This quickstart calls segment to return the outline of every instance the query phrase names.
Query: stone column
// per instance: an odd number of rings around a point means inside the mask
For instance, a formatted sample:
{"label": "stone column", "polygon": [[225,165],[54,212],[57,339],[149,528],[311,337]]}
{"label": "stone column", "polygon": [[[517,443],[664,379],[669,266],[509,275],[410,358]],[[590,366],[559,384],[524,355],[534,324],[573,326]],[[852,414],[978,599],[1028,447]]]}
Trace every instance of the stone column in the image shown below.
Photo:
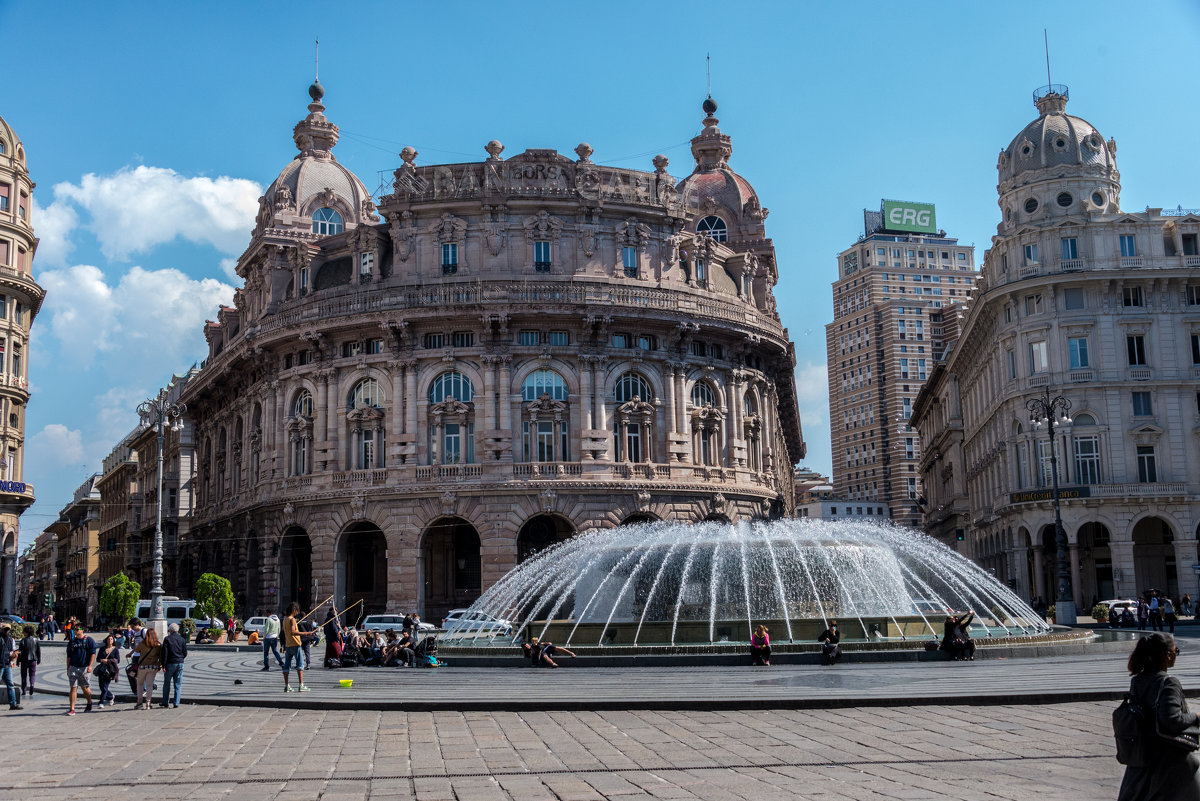
{"label": "stone column", "polygon": [[511,432],[512,427],[511,414],[511,360],[511,356],[503,354],[500,358],[500,378],[499,397],[500,429]]}
{"label": "stone column", "polygon": [[269,388],[266,394],[262,438],[263,452],[260,458],[259,473],[258,478],[268,478],[276,475],[279,458],[278,445],[279,441],[278,432],[279,425],[278,414],[279,383],[277,379],[268,383]]}
{"label": "stone column", "polygon": [[1044,548],[1040,545],[1036,545],[1034,549],[1034,594],[1042,599],[1047,600],[1044,575]]}
{"label": "stone column", "polygon": [[1014,591],[1024,600],[1029,600],[1031,596],[1030,589],[1028,585],[1028,548],[1022,546],[1010,550],[1010,574],[1016,578],[1016,587]]}
{"label": "stone column", "polygon": [[415,360],[411,359],[403,361],[405,369],[405,433],[416,436],[418,432],[417,411],[417,364]]}
{"label": "stone column", "polygon": [[[1110,552],[1113,569],[1114,583],[1113,593],[1114,597],[1133,597],[1139,589],[1135,569],[1134,546],[1132,541],[1120,541],[1113,539],[1110,543]],[[1177,572],[1179,564],[1177,560]]]}
{"label": "stone column", "polygon": [[[402,391],[403,386],[404,364],[398,360],[389,360],[388,365],[391,373],[392,385],[392,403],[389,427],[393,437],[403,432],[403,416],[404,401]],[[386,452],[381,450],[384,461],[383,463],[386,467]]]}
{"label": "stone column", "polygon": [[1077,543],[1069,543],[1070,572],[1072,584],[1072,596],[1079,614],[1090,615],[1091,609],[1084,606],[1082,589],[1081,584],[1081,574],[1079,562],[1079,547]]}
{"label": "stone column", "polygon": [[321,371],[316,374],[318,386],[318,396],[316,400],[317,405],[314,414],[316,429],[315,433],[317,441],[324,441],[327,437],[327,425],[326,410],[328,406],[328,376],[325,371]]}
{"label": "stone column", "polygon": [[[676,434],[678,432],[677,423],[676,382],[676,372],[678,368],[677,364],[673,362],[668,362],[666,366],[665,381],[667,393],[667,407],[668,435]],[[665,461],[669,461],[668,457]]]}
{"label": "stone column", "polygon": [[582,414],[581,428],[585,430],[592,429],[593,414],[592,410],[594,401],[593,392],[593,383],[590,362],[590,358],[586,356],[580,356],[580,406]]}
{"label": "stone column", "polygon": [[482,357],[484,387],[483,391],[484,401],[482,410],[482,430],[487,431],[494,430],[496,417],[495,376],[496,363],[497,357],[489,354]]}
{"label": "stone column", "polygon": [[1196,571],[1192,570],[1191,566],[1197,563],[1197,541],[1181,537],[1174,540],[1179,595],[1188,594],[1194,599],[1200,597],[1200,588]]}
{"label": "stone column", "polygon": [[331,369],[326,372],[328,388],[326,392],[328,404],[327,411],[328,417],[326,433],[326,439],[328,443],[325,462],[325,470],[336,469],[342,460],[339,458],[338,445],[340,438],[340,433],[338,424],[341,401],[337,392],[337,377],[335,369]]}

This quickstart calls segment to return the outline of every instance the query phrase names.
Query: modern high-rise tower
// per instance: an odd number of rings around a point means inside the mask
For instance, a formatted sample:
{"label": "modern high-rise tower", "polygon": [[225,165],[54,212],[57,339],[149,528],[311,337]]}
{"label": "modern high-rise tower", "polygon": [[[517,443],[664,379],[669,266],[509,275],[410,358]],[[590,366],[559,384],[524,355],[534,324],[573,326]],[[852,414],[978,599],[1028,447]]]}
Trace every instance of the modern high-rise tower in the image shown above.
{"label": "modern high-rise tower", "polygon": [[32,278],[31,265],[37,243],[31,221],[33,183],[30,178],[23,145],[7,122],[0,116],[0,544],[0,609],[12,611],[17,603],[16,570],[19,517],[34,501],[33,487],[23,482],[25,412],[28,401],[28,346],[31,325],[44,297],[44,289]]}
{"label": "modern high-rise tower", "polygon": [[879,211],[864,210],[864,235],[839,255],[839,278],[833,283],[834,321],[826,326],[834,489],[837,499],[887,505],[888,516],[902,524],[917,525],[921,518],[921,485],[918,471],[919,439],[908,423],[913,401],[946,342],[954,340],[964,304],[968,303],[976,279],[973,246],[962,246],[937,227],[933,205],[884,200]]}

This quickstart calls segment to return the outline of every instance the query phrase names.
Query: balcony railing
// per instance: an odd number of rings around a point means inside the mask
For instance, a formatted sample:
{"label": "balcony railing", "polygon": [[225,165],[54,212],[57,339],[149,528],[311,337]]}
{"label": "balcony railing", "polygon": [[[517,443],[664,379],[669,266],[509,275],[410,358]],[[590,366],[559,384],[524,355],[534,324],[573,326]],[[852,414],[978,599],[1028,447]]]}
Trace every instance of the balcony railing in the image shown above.
{"label": "balcony railing", "polygon": [[1187,485],[1183,482],[1171,482],[1167,483],[1098,484],[1090,486],[1090,493],[1092,497],[1148,497],[1181,496],[1187,493]]}
{"label": "balcony railing", "polygon": [[1129,370],[1129,375],[1131,380],[1136,380],[1141,381],[1150,380],[1152,372],[1150,368],[1142,367],[1131,367]]}
{"label": "balcony railing", "polygon": [[1120,264],[1122,268],[1141,268],[1145,266],[1145,257],[1137,256],[1122,256],[1120,259]]}
{"label": "balcony railing", "polygon": [[337,489],[355,486],[382,486],[388,484],[388,471],[384,469],[375,469],[373,470],[352,471],[334,474],[332,478],[333,487]]}
{"label": "balcony railing", "polygon": [[582,465],[578,463],[556,462],[536,462],[534,463],[519,463],[513,464],[513,476],[519,478],[557,478],[578,477],[582,475]]}
{"label": "balcony railing", "polygon": [[1090,369],[1079,369],[1075,370],[1071,370],[1068,377],[1070,382],[1084,382],[1094,380],[1094,372]]}
{"label": "balcony railing", "polygon": [[1073,259],[1063,259],[1058,262],[1058,267],[1061,272],[1073,272],[1087,269],[1087,259],[1083,258],[1075,258]]}

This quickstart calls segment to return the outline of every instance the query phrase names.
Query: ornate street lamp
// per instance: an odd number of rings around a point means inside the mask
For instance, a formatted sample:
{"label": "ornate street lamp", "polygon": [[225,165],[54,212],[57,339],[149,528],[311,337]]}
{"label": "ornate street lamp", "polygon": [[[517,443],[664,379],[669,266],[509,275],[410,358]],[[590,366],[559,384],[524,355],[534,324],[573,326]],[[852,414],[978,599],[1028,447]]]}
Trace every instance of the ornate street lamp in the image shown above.
{"label": "ornate street lamp", "polygon": [[1055,437],[1055,424],[1068,425],[1072,422],[1069,414],[1072,403],[1062,395],[1051,398],[1049,386],[1046,386],[1043,398],[1032,398],[1025,404],[1031,415],[1031,422],[1036,429],[1045,424],[1047,430],[1051,457],[1052,499],[1055,517],[1058,583],[1055,604],[1055,622],[1071,625],[1076,624],[1076,612],[1071,585],[1067,535],[1062,524]]}
{"label": "ornate street lamp", "polygon": [[152,426],[157,434],[158,462],[158,474],[157,515],[155,533],[153,571],[149,620],[161,637],[165,632],[165,619],[162,600],[164,593],[162,581],[163,577],[162,563],[164,552],[162,524],[164,443],[166,430],[181,431],[183,427],[182,417],[187,406],[170,401],[167,396],[167,389],[162,389],[157,397],[143,402],[137,408],[143,427]]}

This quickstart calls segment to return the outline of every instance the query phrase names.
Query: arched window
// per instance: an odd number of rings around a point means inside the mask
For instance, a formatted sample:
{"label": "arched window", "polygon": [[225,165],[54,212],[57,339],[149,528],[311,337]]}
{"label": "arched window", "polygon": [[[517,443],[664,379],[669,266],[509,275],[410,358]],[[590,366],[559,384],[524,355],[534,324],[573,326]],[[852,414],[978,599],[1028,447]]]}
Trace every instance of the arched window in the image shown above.
{"label": "arched window", "polygon": [[341,233],[344,228],[343,218],[335,209],[324,207],[315,211],[313,215],[312,232],[321,235],[332,235]]}
{"label": "arched window", "polygon": [[1091,426],[1096,425],[1096,420],[1091,414],[1085,413],[1079,413],[1073,420],[1073,425],[1077,427],[1082,426]]}
{"label": "arched window", "polygon": [[728,233],[725,221],[719,217],[714,215],[704,217],[699,222],[696,229],[698,233],[706,233],[716,242],[726,242]]}
{"label": "arched window", "polygon": [[299,394],[297,395],[293,405],[293,417],[313,417],[313,399],[311,393],[307,390],[301,390]]}
{"label": "arched window", "polygon": [[614,416],[615,430],[615,447],[618,460],[630,462],[650,462],[652,458],[651,449],[655,411],[652,391],[644,378],[636,373],[627,372],[618,379],[615,389],[615,398],[619,405]]}
{"label": "arched window", "polygon": [[713,388],[706,381],[697,381],[693,387],[691,395],[692,410],[691,414],[693,437],[693,460],[699,464],[715,466],[720,463],[721,438],[724,416],[716,407],[716,398]]}
{"label": "arched window", "polygon": [[638,373],[627,372],[618,379],[615,390],[615,398],[618,403],[624,403],[632,400],[635,396],[645,401],[652,400],[652,393],[648,384]]}
{"label": "arched window", "polygon": [[473,387],[468,377],[457,371],[442,373],[433,383],[429,393],[429,400],[430,404],[442,403],[448,398],[453,398],[464,403],[470,403],[473,399]]}
{"label": "arched window", "polygon": [[525,379],[522,386],[522,398],[526,403],[522,425],[522,441],[524,461],[529,462],[569,461],[568,410],[566,402],[568,395],[567,384],[560,374],[552,370],[543,369],[534,372]]}
{"label": "arched window", "polygon": [[473,386],[468,377],[456,370],[440,374],[434,381],[429,392],[429,426],[430,460],[432,464],[474,463],[474,408],[472,404],[474,393]]}
{"label": "arched window", "polygon": [[752,393],[748,392],[743,397],[743,424],[747,453],[747,466],[751,471],[762,472],[762,422],[758,412],[757,401]]}
{"label": "arched window", "polygon": [[379,408],[384,402],[385,398],[378,382],[372,378],[366,378],[357,383],[350,395],[349,406],[351,410],[360,408],[371,407]]}
{"label": "arched window", "polygon": [[535,401],[543,394],[547,394],[555,401],[567,401],[568,391],[565,381],[561,375],[553,370],[544,369],[536,371],[528,376],[522,384],[522,401]]}

